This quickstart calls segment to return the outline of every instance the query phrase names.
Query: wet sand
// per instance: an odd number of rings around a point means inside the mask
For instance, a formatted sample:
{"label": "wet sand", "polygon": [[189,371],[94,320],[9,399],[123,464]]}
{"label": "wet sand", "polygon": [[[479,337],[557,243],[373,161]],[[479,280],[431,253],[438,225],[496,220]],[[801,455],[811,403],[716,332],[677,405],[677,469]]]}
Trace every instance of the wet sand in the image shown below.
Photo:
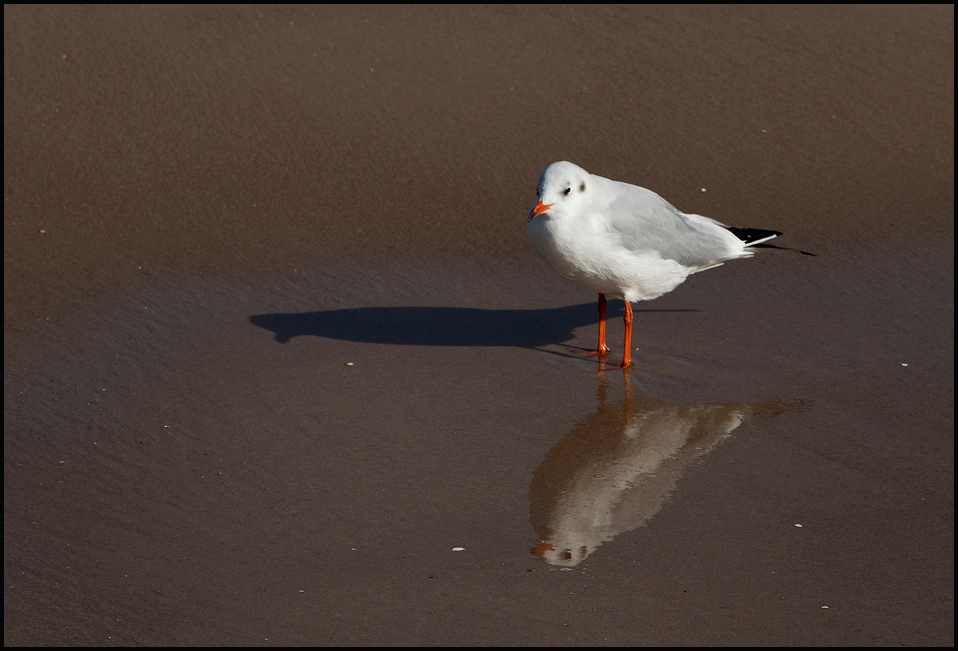
{"label": "wet sand", "polygon": [[[953,645],[954,8],[296,8],[132,7],[4,7],[4,136],[4,642],[8,645],[507,645]],[[597,174],[653,188],[680,208],[740,226],[781,230],[780,244],[816,252],[817,258],[772,250],[694,277],[670,295],[636,306],[634,370],[602,372],[594,357],[595,297],[554,275],[525,241],[524,222],[542,168],[566,158]],[[614,362],[621,353],[621,319],[609,323]]]}

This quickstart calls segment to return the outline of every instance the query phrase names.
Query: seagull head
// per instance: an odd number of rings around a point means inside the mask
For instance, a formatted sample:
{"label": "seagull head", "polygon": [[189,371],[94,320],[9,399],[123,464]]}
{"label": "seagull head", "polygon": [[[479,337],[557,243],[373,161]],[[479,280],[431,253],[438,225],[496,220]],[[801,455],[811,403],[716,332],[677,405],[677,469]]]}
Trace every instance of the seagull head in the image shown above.
{"label": "seagull head", "polygon": [[538,195],[536,204],[528,212],[527,222],[532,220],[546,212],[551,216],[559,216],[564,212],[571,210],[585,202],[588,190],[591,184],[588,172],[570,162],[563,161],[554,163],[547,168],[540,177],[537,190]]}

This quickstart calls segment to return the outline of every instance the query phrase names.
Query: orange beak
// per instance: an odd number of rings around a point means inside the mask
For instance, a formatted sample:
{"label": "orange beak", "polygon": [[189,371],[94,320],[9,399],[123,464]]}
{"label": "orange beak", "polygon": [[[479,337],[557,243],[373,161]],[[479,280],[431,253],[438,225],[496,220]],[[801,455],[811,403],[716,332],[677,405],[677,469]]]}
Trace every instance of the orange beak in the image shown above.
{"label": "orange beak", "polygon": [[527,218],[527,222],[533,219],[549,209],[554,204],[543,204],[540,199],[532,208],[529,213]]}

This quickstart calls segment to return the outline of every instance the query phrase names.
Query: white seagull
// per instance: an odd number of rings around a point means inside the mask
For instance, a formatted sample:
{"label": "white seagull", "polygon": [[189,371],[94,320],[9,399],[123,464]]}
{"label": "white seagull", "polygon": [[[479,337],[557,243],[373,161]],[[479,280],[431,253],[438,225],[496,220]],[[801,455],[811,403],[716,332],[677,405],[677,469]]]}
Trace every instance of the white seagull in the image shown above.
{"label": "white seagull", "polygon": [[631,367],[632,302],[654,299],[674,289],[692,274],[719,266],[728,260],[752,256],[754,247],[781,234],[777,231],[733,228],[707,217],[682,213],[656,193],[644,188],[590,174],[572,162],[556,162],[544,171],[538,183],[538,198],[527,217],[527,236],[539,255],[558,273],[571,282],[598,293],[599,327],[598,348],[592,355],[605,356],[610,350],[605,341],[606,296],[625,299],[625,346],[621,369]]}

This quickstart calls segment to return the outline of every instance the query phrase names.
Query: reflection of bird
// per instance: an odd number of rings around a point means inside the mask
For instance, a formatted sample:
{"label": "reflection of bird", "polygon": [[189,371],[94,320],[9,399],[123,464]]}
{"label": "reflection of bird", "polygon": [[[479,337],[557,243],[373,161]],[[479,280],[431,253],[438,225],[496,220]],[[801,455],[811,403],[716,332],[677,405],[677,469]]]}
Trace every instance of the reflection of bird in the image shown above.
{"label": "reflection of bird", "polygon": [[527,233],[532,245],[551,267],[566,279],[599,294],[600,325],[598,347],[594,354],[603,355],[610,351],[605,341],[606,295],[625,299],[625,348],[621,368],[631,367],[631,302],[656,298],[674,289],[692,274],[721,265],[724,261],[753,255],[750,248],[782,234],[776,231],[732,228],[706,217],[682,213],[654,192],[640,187],[596,176],[569,162],[560,162],[549,165],[539,180],[537,201],[528,214]]}
{"label": "reflection of bird", "polygon": [[547,455],[535,472],[530,488],[530,506],[532,521],[541,540],[532,552],[552,564],[573,566],[620,533],[640,527],[659,512],[689,463],[707,452],[739,426],[747,415],[755,411],[771,417],[790,408],[771,405],[709,404],[686,407],[671,406],[652,399],[633,398],[629,393],[624,401],[606,404],[600,395],[600,405],[596,412],[576,425]]}

